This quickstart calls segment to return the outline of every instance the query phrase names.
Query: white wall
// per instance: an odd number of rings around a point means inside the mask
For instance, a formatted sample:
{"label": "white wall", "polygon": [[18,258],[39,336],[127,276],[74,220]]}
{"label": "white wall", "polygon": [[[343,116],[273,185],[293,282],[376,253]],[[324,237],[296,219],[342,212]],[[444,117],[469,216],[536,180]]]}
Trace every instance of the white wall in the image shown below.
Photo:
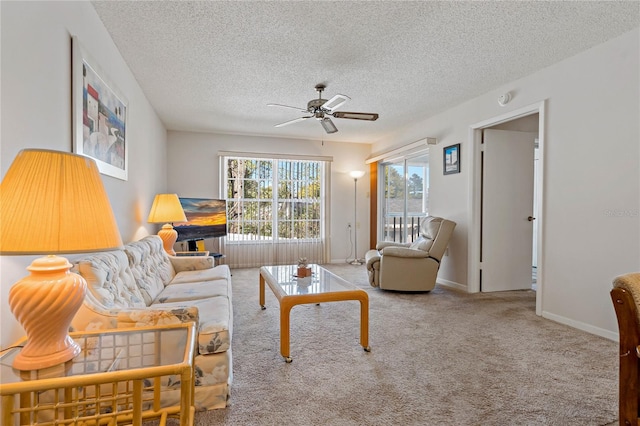
{"label": "white wall", "polygon": [[[449,217],[458,223],[450,248],[450,254],[441,271],[441,277],[467,286],[468,233],[471,151],[469,126],[542,101],[547,101],[544,157],[543,274],[540,278],[544,286],[542,308],[543,316],[615,339],[617,324],[609,294],[612,280],[616,275],[640,270],[640,116],[639,47],[640,31],[637,29],[522,79],[513,82],[421,122],[373,146],[374,151],[379,152],[426,137],[437,137],[439,142],[430,152],[432,158],[430,204],[433,214]],[[461,142],[462,168],[459,175],[442,176],[442,147]],[[514,93],[514,99],[504,107],[498,106],[497,97],[507,91]]]}
{"label": "white wall", "polygon": [[368,168],[364,162],[370,152],[370,145],[362,144],[326,142],[292,139],[280,139],[264,137],[210,134],[168,131],[168,157],[171,164],[169,171],[168,190],[187,197],[219,197],[219,179],[220,175],[218,151],[223,151],[333,156],[331,168],[331,189],[330,254],[332,262],[344,262],[349,254],[350,243],[346,223],[354,221],[354,183],[348,172],[354,170],[368,171],[363,178],[358,180],[358,253],[361,258],[369,245],[369,207]]}
{"label": "white wall", "polygon": [[[90,2],[1,2],[0,3],[1,36],[1,95],[0,164],[3,177],[19,150],[26,148],[44,148],[70,152],[72,149],[71,85],[71,35],[76,35],[110,80],[128,100],[127,142],[129,146],[129,178],[127,182],[102,175],[124,243],[157,231],[145,221],[155,193],[164,192],[166,185],[166,130],[150,105],[97,15]],[[9,289],[14,282],[27,275],[26,267],[36,256],[1,256],[0,261],[0,315],[1,325],[0,346],[5,347],[23,335],[23,331],[10,312],[7,301]]]}

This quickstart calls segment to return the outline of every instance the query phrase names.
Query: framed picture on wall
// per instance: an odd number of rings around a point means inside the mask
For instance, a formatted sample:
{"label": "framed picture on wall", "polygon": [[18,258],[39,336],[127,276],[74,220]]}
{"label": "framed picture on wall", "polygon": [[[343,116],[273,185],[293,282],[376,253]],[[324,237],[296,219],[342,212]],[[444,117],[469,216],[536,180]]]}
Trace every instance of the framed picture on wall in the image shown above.
{"label": "framed picture on wall", "polygon": [[460,172],[460,144],[456,144],[443,148],[443,175],[458,173]]}
{"label": "framed picture on wall", "polygon": [[73,126],[73,148],[74,152],[96,160],[100,173],[127,181],[128,173],[127,115],[128,103],[121,93],[109,80],[79,41],[77,37],[72,36],[72,104]]}

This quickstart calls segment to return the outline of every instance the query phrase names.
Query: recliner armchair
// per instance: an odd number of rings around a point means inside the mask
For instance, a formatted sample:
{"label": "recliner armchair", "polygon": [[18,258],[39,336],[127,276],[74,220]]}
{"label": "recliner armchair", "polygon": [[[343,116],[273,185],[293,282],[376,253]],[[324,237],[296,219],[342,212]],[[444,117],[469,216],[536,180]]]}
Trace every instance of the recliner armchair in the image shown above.
{"label": "recliner armchair", "polygon": [[456,224],[452,221],[438,217],[429,216],[420,224],[420,237],[412,243],[400,243],[384,241],[378,243],[375,250],[369,250],[365,255],[366,265],[369,277],[369,281],[372,286],[387,290],[423,292],[432,290],[435,286],[440,263]]}

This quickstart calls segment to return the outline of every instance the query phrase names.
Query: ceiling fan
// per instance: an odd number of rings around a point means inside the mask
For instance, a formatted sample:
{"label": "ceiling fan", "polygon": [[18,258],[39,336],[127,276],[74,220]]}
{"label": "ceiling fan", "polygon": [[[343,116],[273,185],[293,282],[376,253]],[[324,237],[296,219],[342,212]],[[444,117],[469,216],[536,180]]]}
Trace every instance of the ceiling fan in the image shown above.
{"label": "ceiling fan", "polygon": [[297,107],[279,104],[268,104],[268,106],[284,107],[298,110],[307,115],[275,125],[275,127],[281,127],[311,118],[316,118],[321,124],[327,133],[331,134],[339,131],[329,117],[373,121],[377,120],[379,116],[377,113],[348,112],[335,110],[351,99],[347,95],[338,94],[328,100],[322,98],[322,93],[326,86],[322,84],[319,84],[314,87],[318,93],[318,98],[309,101],[306,108]]}

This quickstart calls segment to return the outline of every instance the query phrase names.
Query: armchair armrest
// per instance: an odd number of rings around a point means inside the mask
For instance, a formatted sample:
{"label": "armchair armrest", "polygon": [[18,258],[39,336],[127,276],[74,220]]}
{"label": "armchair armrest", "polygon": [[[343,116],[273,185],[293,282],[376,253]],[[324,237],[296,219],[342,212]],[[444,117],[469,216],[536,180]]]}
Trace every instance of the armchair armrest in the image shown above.
{"label": "armchair armrest", "polygon": [[376,250],[370,250],[365,253],[365,262],[367,269],[372,269],[375,263],[380,261],[380,254],[381,253]]}
{"label": "armchair armrest", "polygon": [[210,256],[184,257],[172,256],[168,256],[176,273],[184,271],[188,271],[208,269],[215,267],[215,262],[214,257]]}
{"label": "armchair armrest", "polygon": [[429,252],[421,250],[413,249],[406,247],[390,247],[384,248],[383,255],[385,257],[389,256],[393,257],[416,258],[429,258]]}
{"label": "armchair armrest", "polygon": [[382,250],[388,247],[409,247],[411,243],[402,243],[387,241],[382,241],[377,243],[376,248],[378,250]]}

